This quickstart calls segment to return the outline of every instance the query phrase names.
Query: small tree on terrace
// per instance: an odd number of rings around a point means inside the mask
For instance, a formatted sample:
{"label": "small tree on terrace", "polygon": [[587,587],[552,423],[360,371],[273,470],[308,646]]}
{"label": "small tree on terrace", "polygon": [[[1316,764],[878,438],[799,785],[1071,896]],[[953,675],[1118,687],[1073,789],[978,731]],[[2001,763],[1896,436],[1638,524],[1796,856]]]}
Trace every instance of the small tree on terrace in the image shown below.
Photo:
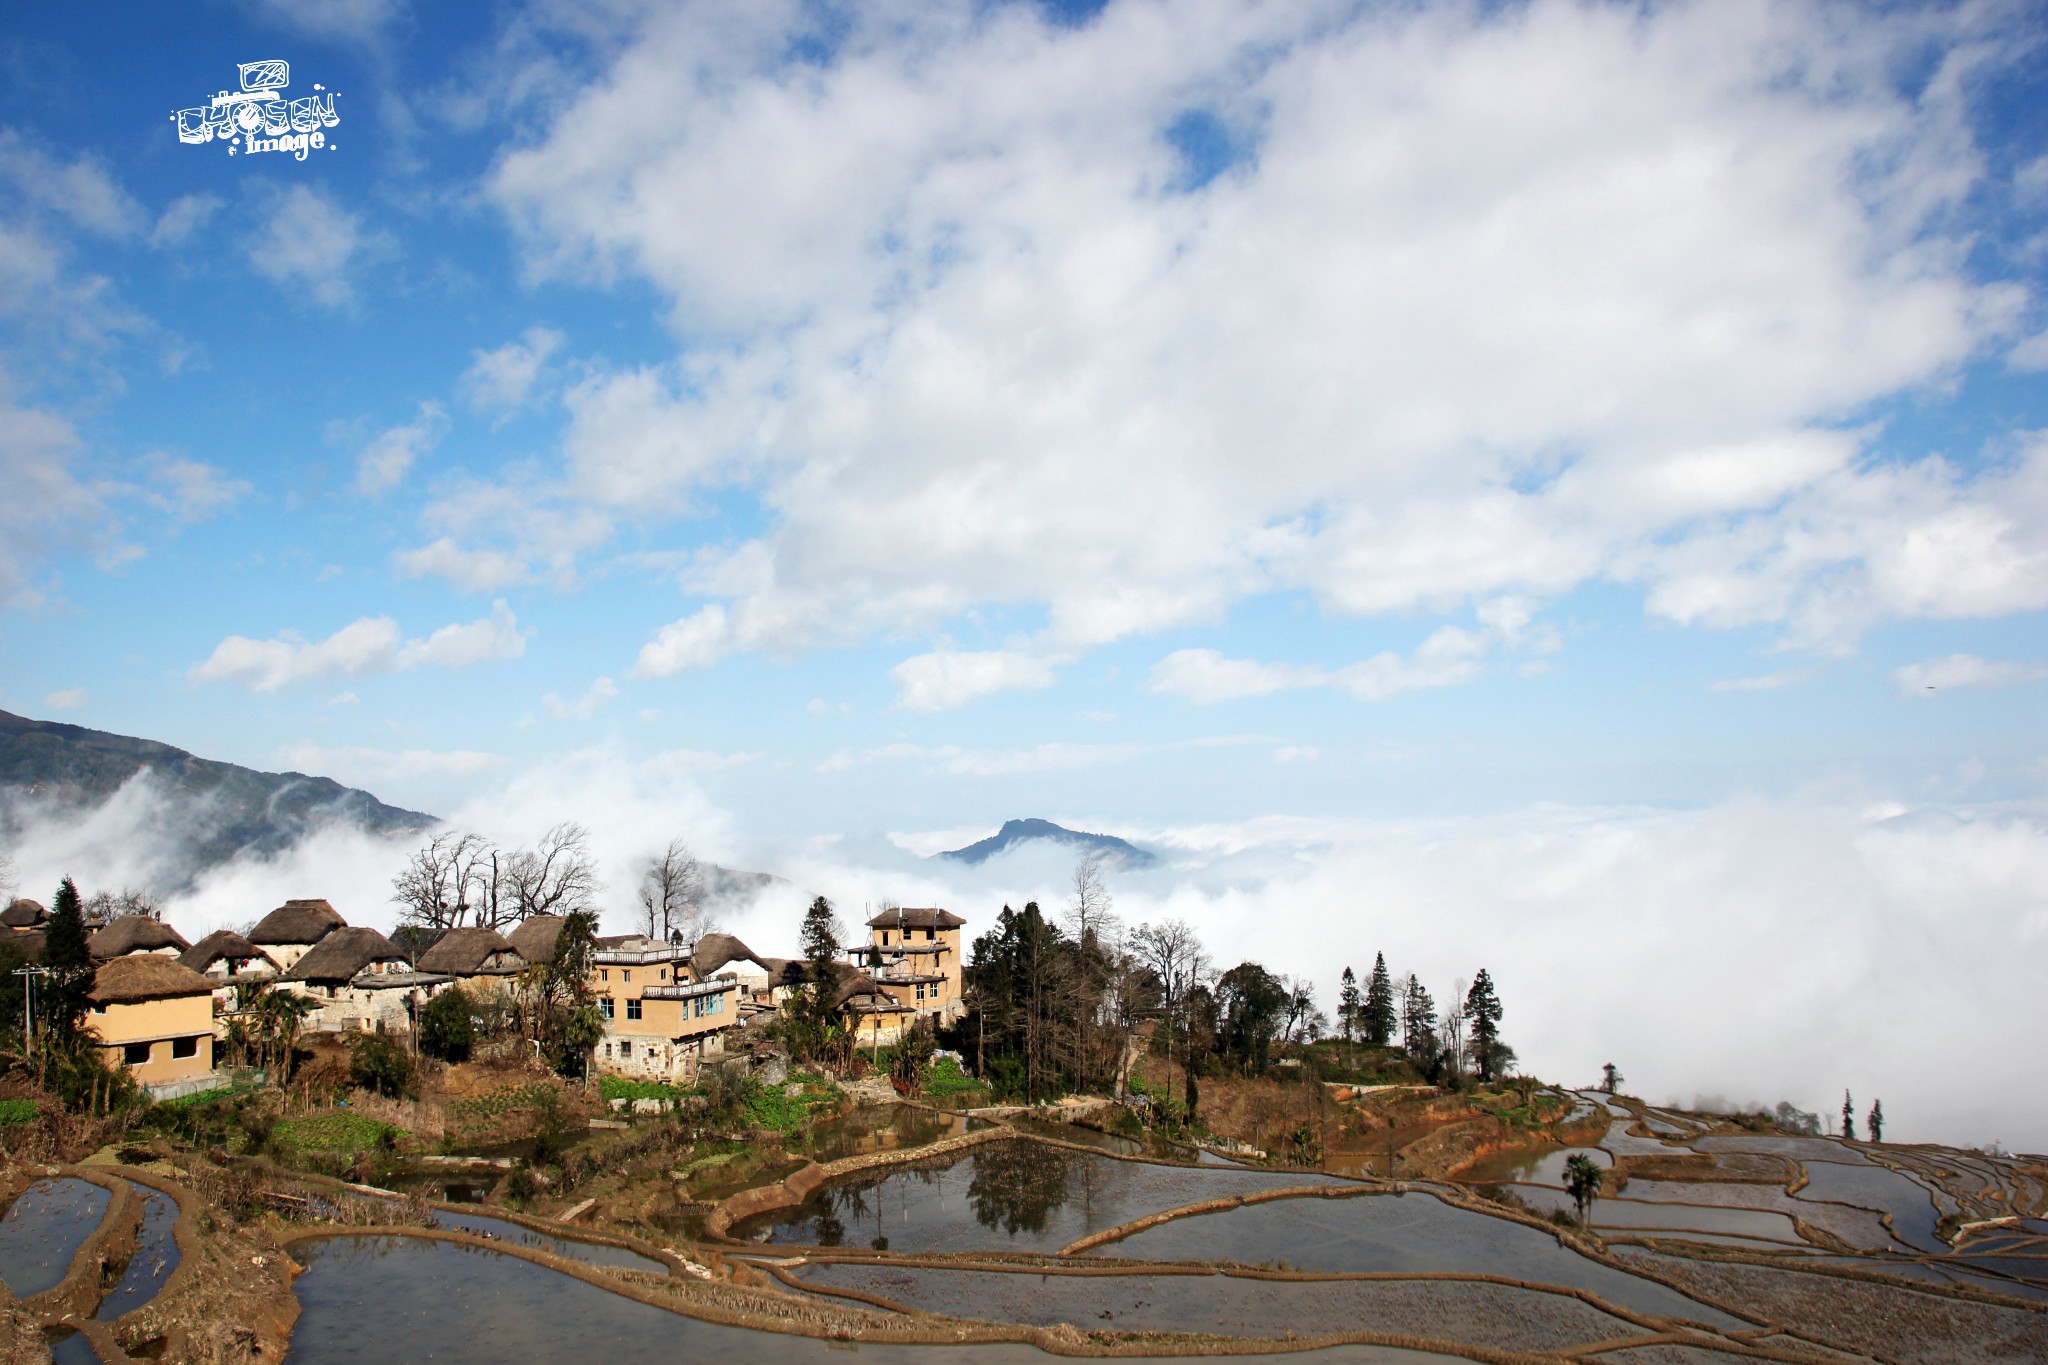
{"label": "small tree on terrace", "polygon": [[1397,1011],[1391,979],[1382,953],[1376,955],[1375,964],[1367,987],[1361,1020],[1362,1029],[1370,1045],[1383,1048],[1389,1045],[1395,1034],[1397,1023]]}
{"label": "small tree on terrace", "polygon": [[1601,1088],[1607,1094],[1611,1096],[1617,1094],[1619,1085],[1625,1082],[1625,1078],[1614,1063],[1610,1062],[1603,1065],[1603,1076]]}
{"label": "small tree on terrace", "polygon": [[1564,1170],[1566,1192],[1573,1198],[1582,1224],[1587,1221],[1590,1209],[1602,1186],[1604,1175],[1602,1168],[1590,1157],[1582,1153],[1574,1155],[1567,1160]]}
{"label": "small tree on terrace", "polygon": [[1869,1139],[1872,1144],[1882,1143],[1882,1129],[1884,1120],[1881,1099],[1874,1101],[1865,1121]]}
{"label": "small tree on terrace", "polygon": [[530,999],[535,1039],[554,1067],[565,1075],[582,1074],[590,1050],[603,1035],[603,1018],[590,996],[588,980],[595,949],[596,915],[579,909],[566,915],[551,957],[526,968],[520,979]]}
{"label": "small tree on terrace", "polygon": [[1432,996],[1415,975],[1410,974],[1405,980],[1401,1009],[1403,1046],[1415,1068],[1426,1075],[1433,1075],[1438,1058],[1437,1015]]}
{"label": "small tree on terrace", "polygon": [[1853,1100],[1849,1091],[1845,1089],[1844,1099],[1841,1113],[1842,1121],[1842,1137],[1846,1140],[1851,1141],[1855,1140],[1855,1120]]}

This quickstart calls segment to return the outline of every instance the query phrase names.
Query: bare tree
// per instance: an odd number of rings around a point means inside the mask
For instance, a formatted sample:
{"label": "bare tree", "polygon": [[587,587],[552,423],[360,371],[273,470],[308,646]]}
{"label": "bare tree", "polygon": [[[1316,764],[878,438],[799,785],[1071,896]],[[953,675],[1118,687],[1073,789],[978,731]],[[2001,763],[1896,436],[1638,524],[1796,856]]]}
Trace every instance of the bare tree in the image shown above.
{"label": "bare tree", "polygon": [[517,920],[536,915],[560,915],[594,910],[593,901],[601,886],[594,857],[589,850],[589,830],[574,821],[565,821],[548,830],[533,849],[520,850],[507,859],[502,876]]}
{"label": "bare tree", "polygon": [[1442,1050],[1448,1067],[1454,1077],[1461,1072],[1465,1059],[1465,1016],[1462,1005],[1467,989],[1467,982],[1461,977],[1455,981],[1450,1005],[1444,1011],[1440,1026]]}
{"label": "bare tree", "polygon": [[10,852],[0,849],[0,900],[11,901],[13,893],[18,885],[15,860]]}
{"label": "bare tree", "polygon": [[472,924],[495,929],[511,917],[500,904],[502,854],[489,841],[474,833],[445,829],[414,853],[394,881],[392,901],[399,906],[401,923],[421,928],[445,930]]}
{"label": "bare tree", "polygon": [[1179,1017],[1189,993],[1206,975],[1208,958],[1193,928],[1183,920],[1173,919],[1140,926],[1133,940],[1138,958],[1158,978],[1163,999],[1163,1024],[1166,1030],[1166,1054],[1169,1097],[1172,1093],[1173,1045]]}
{"label": "bare tree", "polygon": [[1114,931],[1113,898],[1101,874],[1103,855],[1098,849],[1085,855],[1077,862],[1072,881],[1072,897],[1063,916],[1065,927],[1077,949],[1075,980],[1070,983],[1076,992],[1075,1028],[1076,1088],[1085,1093],[1089,1076],[1090,1026],[1098,1021],[1093,1017],[1102,1007],[1105,982],[1112,964],[1105,948]]}
{"label": "bare tree", "polygon": [[161,906],[154,893],[125,888],[117,893],[100,889],[85,904],[83,914],[87,923],[104,924],[121,917],[135,915],[153,919],[161,919]]}
{"label": "bare tree", "polygon": [[647,937],[664,942],[691,943],[715,928],[702,905],[702,881],[700,864],[680,838],[672,839],[660,854],[648,860],[642,875],[640,894]]}

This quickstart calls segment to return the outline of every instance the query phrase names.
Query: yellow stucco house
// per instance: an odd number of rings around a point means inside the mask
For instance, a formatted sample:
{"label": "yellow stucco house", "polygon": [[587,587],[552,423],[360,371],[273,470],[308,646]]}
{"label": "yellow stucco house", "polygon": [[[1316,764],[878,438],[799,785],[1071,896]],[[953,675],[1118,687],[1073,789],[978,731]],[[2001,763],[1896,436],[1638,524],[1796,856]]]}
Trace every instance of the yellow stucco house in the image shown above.
{"label": "yellow stucco house", "polygon": [[107,1062],[121,1065],[157,1099],[175,1091],[204,1089],[214,1070],[213,982],[170,957],[151,952],[111,958],[97,967],[89,994],[87,1022],[100,1042]]}

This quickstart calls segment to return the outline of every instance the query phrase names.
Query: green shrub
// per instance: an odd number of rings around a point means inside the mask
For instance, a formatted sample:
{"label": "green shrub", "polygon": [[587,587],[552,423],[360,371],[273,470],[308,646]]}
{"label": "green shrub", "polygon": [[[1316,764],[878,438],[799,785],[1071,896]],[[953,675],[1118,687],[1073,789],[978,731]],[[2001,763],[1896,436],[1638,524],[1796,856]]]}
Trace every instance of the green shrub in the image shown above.
{"label": "green shrub", "polygon": [[696,1093],[693,1089],[644,1080],[636,1080],[613,1075],[603,1075],[599,1077],[599,1093],[607,1102],[617,1099],[630,1101],[644,1099],[679,1101],[683,1096]]}
{"label": "green shrub", "polygon": [[0,1101],[0,1126],[32,1122],[38,1113],[34,1099],[24,1098]]}
{"label": "green shrub", "polygon": [[476,1038],[473,1001],[460,987],[453,987],[435,996],[420,1013],[418,1023],[421,1050],[430,1056],[452,1063],[466,1061]]}
{"label": "green shrub", "polygon": [[279,1121],[270,1135],[277,1148],[288,1153],[334,1152],[355,1153],[392,1148],[403,1131],[387,1123],[358,1114],[337,1112]]}
{"label": "green shrub", "polygon": [[351,1039],[350,1080],[358,1087],[392,1098],[401,1098],[411,1093],[414,1079],[414,1065],[408,1053],[389,1037],[373,1034],[360,1034]]}
{"label": "green shrub", "polygon": [[940,1098],[988,1090],[986,1084],[965,1073],[956,1061],[949,1057],[941,1057],[931,1065],[924,1081],[924,1089],[928,1095]]}

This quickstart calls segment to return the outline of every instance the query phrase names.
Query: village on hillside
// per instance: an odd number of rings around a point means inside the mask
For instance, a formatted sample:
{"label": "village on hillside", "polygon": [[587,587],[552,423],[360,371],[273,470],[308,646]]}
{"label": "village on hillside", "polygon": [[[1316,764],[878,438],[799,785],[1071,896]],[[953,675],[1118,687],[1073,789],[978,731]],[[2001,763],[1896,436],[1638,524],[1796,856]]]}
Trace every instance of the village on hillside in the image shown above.
{"label": "village on hillside", "polygon": [[1004,907],[981,923],[939,906],[883,906],[847,935],[822,896],[793,912],[771,956],[709,922],[680,843],[649,867],[638,932],[604,936],[577,874],[505,903],[444,854],[483,845],[444,833],[395,882],[401,924],[390,933],[353,923],[327,899],[294,899],[192,942],[144,897],[60,887],[49,903],[15,898],[0,915],[0,1358],[234,1362],[345,1357],[365,1324],[349,1304],[376,1302],[416,1356],[566,1359],[591,1347],[714,1350],[710,1330],[773,1332],[777,1357],[849,1342],[998,1346],[1061,1354],[1170,1356],[1320,1347],[1380,1359],[1919,1361],[2048,1355],[2048,1159],[1891,1141],[1882,1102],[1844,1096],[1838,1119],[1801,1111],[1693,1113],[1632,1097],[1615,1062],[1572,1085],[1531,1076],[1506,1040],[1507,1004],[1485,968],[1443,999],[1375,953],[1324,1011],[1309,985],[1246,961],[1223,970],[1185,922],[1122,923],[1099,851],[1080,858],[1066,905]]}

